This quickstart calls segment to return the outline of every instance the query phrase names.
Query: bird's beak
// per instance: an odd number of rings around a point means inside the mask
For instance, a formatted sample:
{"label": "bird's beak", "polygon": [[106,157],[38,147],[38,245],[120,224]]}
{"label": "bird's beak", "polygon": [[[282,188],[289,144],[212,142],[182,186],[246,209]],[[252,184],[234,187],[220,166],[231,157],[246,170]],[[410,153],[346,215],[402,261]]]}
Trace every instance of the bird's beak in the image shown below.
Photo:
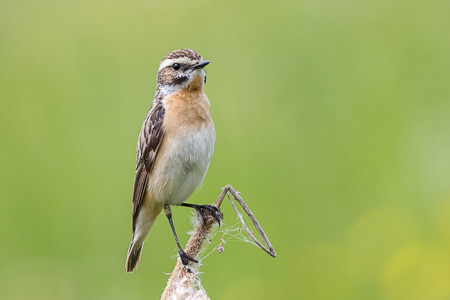
{"label": "bird's beak", "polygon": [[211,62],[207,60],[202,60],[200,61],[196,64],[191,66],[190,69],[194,69],[194,70],[196,69],[203,68],[209,64]]}

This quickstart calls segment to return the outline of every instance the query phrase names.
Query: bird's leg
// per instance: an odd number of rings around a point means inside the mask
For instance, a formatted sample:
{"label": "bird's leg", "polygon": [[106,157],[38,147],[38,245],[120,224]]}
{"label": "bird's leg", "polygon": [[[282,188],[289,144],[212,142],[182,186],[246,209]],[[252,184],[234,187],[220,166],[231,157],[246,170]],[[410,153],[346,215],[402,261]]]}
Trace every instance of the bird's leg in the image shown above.
{"label": "bird's leg", "polygon": [[188,260],[198,263],[198,261],[191,257],[187,255],[183,249],[181,247],[175,230],[172,218],[172,214],[171,210],[170,205],[166,204],[165,206],[164,204],[164,209],[166,216],[168,219],[175,238],[176,243],[178,247],[178,252],[183,265],[187,265],[188,264]]}
{"label": "bird's leg", "polygon": [[210,211],[215,219],[218,221],[219,227],[221,223],[221,218],[219,214],[218,215],[219,211],[217,207],[212,205],[201,205],[185,203],[182,203],[181,206],[183,206],[193,208],[199,213],[202,218],[203,222],[205,222],[206,215],[205,217],[204,211],[205,209]]}

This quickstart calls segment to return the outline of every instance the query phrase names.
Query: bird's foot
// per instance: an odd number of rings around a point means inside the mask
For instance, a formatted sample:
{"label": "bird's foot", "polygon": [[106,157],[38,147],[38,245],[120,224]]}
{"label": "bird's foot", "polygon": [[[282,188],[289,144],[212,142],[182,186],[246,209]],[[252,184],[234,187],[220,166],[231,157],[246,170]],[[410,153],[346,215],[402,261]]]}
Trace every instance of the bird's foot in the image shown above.
{"label": "bird's foot", "polygon": [[206,205],[189,204],[189,206],[195,209],[202,218],[203,222],[205,222],[206,221],[205,210],[208,210],[217,221],[220,227],[221,223],[221,213],[217,207],[212,205]]}
{"label": "bird's foot", "polygon": [[221,223],[221,219],[223,218],[223,215],[217,207],[212,205],[202,205],[186,203],[182,203],[181,206],[190,207],[190,208],[194,208],[202,218],[203,222],[207,222],[206,221],[207,218],[205,214],[205,210],[208,210],[217,221],[220,227]]}
{"label": "bird's foot", "polygon": [[189,260],[195,263],[199,263],[197,262],[199,261],[187,255],[184,250],[183,251],[182,249],[178,251],[180,258],[184,266],[188,265],[188,262]]}

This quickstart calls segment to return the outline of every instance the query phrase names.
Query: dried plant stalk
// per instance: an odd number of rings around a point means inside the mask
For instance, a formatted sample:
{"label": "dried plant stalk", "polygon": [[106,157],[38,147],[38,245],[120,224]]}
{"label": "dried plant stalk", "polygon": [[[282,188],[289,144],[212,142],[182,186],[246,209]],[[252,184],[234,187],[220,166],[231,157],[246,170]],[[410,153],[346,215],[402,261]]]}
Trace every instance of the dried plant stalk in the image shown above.
{"label": "dried plant stalk", "polygon": [[276,253],[269,240],[263,229],[250,209],[241,197],[239,193],[230,185],[226,186],[230,192],[233,196],[236,201],[238,202],[249,217],[261,236],[267,247],[267,248],[256,238],[253,232],[251,232],[242,217],[228,193],[227,194],[231,204],[233,207],[244,229],[249,235],[252,239],[260,248],[273,257],[276,257]]}
{"label": "dried plant stalk", "polygon": [[[267,236],[254,215],[236,190],[231,185],[227,185],[223,190],[214,204],[219,210],[218,216],[222,219],[223,215],[220,211],[220,207],[226,195],[227,195],[244,229],[261,249],[262,249],[274,258],[276,254]],[[205,292],[196,288],[198,280],[196,273],[196,268],[199,265],[190,260],[187,266],[183,265],[179,258],[166,286],[161,298],[162,300],[183,299],[209,299]],[[191,257],[196,258],[200,252],[204,243],[209,236],[213,225],[216,220],[210,211],[204,210],[205,220],[197,222],[193,232],[187,243],[185,250],[186,254]],[[261,236],[267,248],[261,243],[249,229],[228,193],[231,193],[236,201],[240,204],[243,209],[250,218]]]}

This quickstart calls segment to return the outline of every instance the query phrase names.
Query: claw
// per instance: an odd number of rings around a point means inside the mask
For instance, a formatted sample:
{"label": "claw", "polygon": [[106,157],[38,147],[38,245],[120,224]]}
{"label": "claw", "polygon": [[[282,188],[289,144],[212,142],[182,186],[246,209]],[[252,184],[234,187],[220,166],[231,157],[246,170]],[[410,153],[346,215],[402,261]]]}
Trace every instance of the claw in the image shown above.
{"label": "claw", "polygon": [[203,211],[203,209],[205,209],[209,210],[217,221],[220,228],[221,222],[221,220],[218,214],[219,211],[217,207],[216,206],[208,205],[200,205],[199,208],[200,213],[202,216],[203,221],[205,222],[205,217]]}
{"label": "claw", "polygon": [[206,220],[206,217],[204,213],[204,211],[205,209],[210,211],[213,216],[217,221],[220,227],[221,223],[221,218],[219,209],[215,206],[211,205],[200,205],[194,204],[184,203],[180,205],[183,206],[193,208],[197,211],[202,218],[203,222],[207,221]]}
{"label": "claw", "polygon": [[198,213],[199,213],[204,223],[206,221],[206,217],[204,213],[204,211],[205,209],[210,211],[215,219],[216,219],[220,227],[221,223],[221,220],[217,213],[220,211],[217,208],[217,207],[210,205],[195,205],[194,207]]}
{"label": "claw", "polygon": [[195,259],[187,255],[184,250],[179,250],[179,253],[178,251],[181,260],[184,266],[188,265],[188,260],[189,260],[195,263],[197,263],[199,262]]}

